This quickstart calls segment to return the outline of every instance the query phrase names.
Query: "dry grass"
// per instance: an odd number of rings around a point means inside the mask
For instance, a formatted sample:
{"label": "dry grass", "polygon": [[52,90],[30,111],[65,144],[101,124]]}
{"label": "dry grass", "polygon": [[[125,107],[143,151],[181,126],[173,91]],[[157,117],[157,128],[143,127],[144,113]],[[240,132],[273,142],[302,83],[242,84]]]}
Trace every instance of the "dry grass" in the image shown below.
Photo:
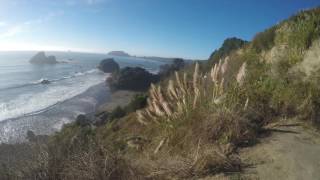
{"label": "dry grass", "polygon": [[[153,137],[151,142],[143,151],[144,157],[140,160],[143,168],[148,170],[148,178],[163,179],[182,179],[206,177],[206,176],[223,172],[228,172],[239,171],[241,163],[239,159],[234,155],[237,145],[250,140],[255,136],[255,132],[250,126],[249,120],[246,117],[244,112],[248,108],[249,100],[241,102],[242,106],[239,110],[229,108],[224,101],[229,88],[224,79],[229,69],[229,60],[225,59],[214,66],[210,73],[202,75],[199,70],[199,65],[195,64],[193,72],[189,75],[185,73],[181,74],[176,72],[174,78],[168,81],[166,85],[158,86],[152,85],[148,102],[148,106],[144,109],[137,112],[137,121],[147,130],[139,132],[143,134],[149,132],[143,136]],[[246,70],[246,63],[243,64],[234,78],[235,85],[240,88],[245,80]],[[147,131],[151,128],[153,132]]]}
{"label": "dry grass", "polygon": [[[210,73],[211,81],[207,79],[207,75],[203,76],[199,74],[199,66],[197,63],[195,66],[194,72],[191,80],[187,79],[187,75],[183,73],[183,82],[177,71],[175,74],[175,80],[169,80],[165,91],[163,91],[161,86],[152,85],[149,93],[150,97],[148,100],[148,105],[146,109],[137,112],[138,120],[142,125],[147,125],[153,122],[158,124],[163,123],[170,124],[174,119],[178,119],[183,114],[187,114],[196,109],[201,104],[205,104],[208,100],[215,104],[219,104],[224,96],[226,85],[225,86],[224,76],[228,70],[228,59],[225,59],[223,64],[221,59],[218,64],[215,64]],[[236,78],[240,87],[243,83],[246,72],[246,62],[241,67]],[[208,92],[212,91],[212,93]]]}

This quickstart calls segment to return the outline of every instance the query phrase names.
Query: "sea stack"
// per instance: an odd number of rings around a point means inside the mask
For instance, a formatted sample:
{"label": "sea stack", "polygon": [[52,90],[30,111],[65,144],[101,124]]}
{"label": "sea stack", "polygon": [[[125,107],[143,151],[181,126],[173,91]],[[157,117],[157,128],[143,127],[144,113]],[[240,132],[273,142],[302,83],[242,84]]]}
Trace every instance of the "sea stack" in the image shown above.
{"label": "sea stack", "polygon": [[107,79],[107,82],[112,90],[123,90],[142,91],[146,91],[152,83],[157,83],[160,79],[159,75],[155,75],[140,67],[126,67],[122,69],[118,73],[112,76]]}
{"label": "sea stack", "polygon": [[107,73],[112,73],[117,72],[121,69],[120,68],[117,62],[115,62],[113,58],[109,58],[102,60],[98,66],[98,70],[99,69],[104,72]]}
{"label": "sea stack", "polygon": [[113,56],[128,57],[129,57],[131,56],[127,53],[123,51],[112,51],[108,53],[108,55]]}
{"label": "sea stack", "polygon": [[42,52],[39,52],[31,58],[29,62],[32,64],[41,64],[39,65],[48,64],[55,64],[59,62],[57,61],[55,56],[47,56],[46,57],[45,52],[41,51]]}

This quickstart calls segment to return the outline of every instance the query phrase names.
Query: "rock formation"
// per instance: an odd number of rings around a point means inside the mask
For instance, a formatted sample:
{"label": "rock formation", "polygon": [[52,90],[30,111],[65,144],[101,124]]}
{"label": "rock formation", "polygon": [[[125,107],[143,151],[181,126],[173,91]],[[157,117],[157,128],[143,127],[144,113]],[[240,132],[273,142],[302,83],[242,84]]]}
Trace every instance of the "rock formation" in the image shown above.
{"label": "rock formation", "polygon": [[107,73],[111,73],[118,72],[120,68],[117,62],[115,62],[113,58],[110,58],[102,60],[98,66],[98,70],[99,69],[104,72]]}
{"label": "rock formation", "polygon": [[32,64],[41,64],[39,65],[46,64],[55,64],[59,62],[57,61],[55,56],[47,56],[46,57],[45,52],[39,52],[31,58],[29,62]]}

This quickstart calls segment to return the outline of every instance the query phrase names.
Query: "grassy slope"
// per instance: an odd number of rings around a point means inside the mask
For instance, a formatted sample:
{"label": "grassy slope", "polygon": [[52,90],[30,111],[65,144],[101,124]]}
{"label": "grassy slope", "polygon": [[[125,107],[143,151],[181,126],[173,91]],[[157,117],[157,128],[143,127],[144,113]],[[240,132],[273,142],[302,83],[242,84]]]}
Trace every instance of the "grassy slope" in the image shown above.
{"label": "grassy slope", "polygon": [[[61,132],[51,138],[44,158],[34,165],[34,171],[24,173],[30,176],[41,176],[45,178],[62,179],[183,179],[213,176],[220,173],[229,173],[242,171],[242,163],[236,152],[241,147],[254,144],[258,134],[264,126],[282,117],[298,117],[315,123],[319,122],[320,94],[319,78],[316,71],[308,74],[296,67],[303,63],[308,51],[319,38],[320,32],[320,8],[301,12],[289,19],[257,35],[251,43],[247,44],[237,40],[236,46],[226,47],[217,55],[213,54],[208,63],[201,63],[200,68],[192,66],[179,73],[150,90],[148,106],[139,112],[140,116],[135,113],[131,113],[123,118],[95,128],[90,126],[80,127],[74,124],[66,126]],[[222,69],[227,69],[223,74],[221,70],[213,77],[209,70],[213,64],[218,62],[222,58]]]}

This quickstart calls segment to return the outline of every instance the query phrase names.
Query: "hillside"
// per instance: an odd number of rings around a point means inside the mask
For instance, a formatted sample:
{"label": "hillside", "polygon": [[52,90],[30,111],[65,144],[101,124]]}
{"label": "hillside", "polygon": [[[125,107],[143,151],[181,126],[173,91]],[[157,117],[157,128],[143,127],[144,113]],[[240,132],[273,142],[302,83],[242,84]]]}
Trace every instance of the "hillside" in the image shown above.
{"label": "hillside", "polygon": [[[303,155],[297,159],[306,162],[292,165],[290,170],[285,162],[311,150],[310,155],[316,155],[314,149],[319,149],[318,142],[302,150],[294,143],[295,138],[287,134],[273,134],[275,125],[285,122],[288,126],[283,132],[296,131],[289,127],[293,119],[306,127],[297,129],[301,135],[297,138],[309,138],[313,141],[318,141],[319,132],[315,131],[313,137],[306,129],[320,125],[320,79],[319,75],[320,51],[320,7],[300,12],[288,19],[256,35],[252,41],[248,42],[235,38],[227,39],[220,48],[213,53],[208,61],[195,63],[184,68],[149,89],[147,102],[133,100],[125,109],[130,109],[125,117],[120,116],[100,125],[74,123],[64,127],[62,131],[50,137],[47,143],[32,143],[33,153],[29,159],[18,161],[17,165],[0,169],[0,177],[28,178],[35,177],[42,179],[177,179],[252,178],[247,176],[248,167],[256,165],[256,159],[247,161],[246,156],[260,158],[265,149],[266,155],[276,164],[256,167],[255,178],[268,179],[263,171],[270,173],[277,173],[283,179],[299,179],[306,170],[291,172],[290,176],[282,175],[286,171],[298,171],[300,166],[307,165],[313,170],[320,170],[315,163],[310,156]],[[270,145],[263,138],[279,138],[277,146],[272,141]],[[278,166],[284,166],[285,171],[275,172]],[[303,146],[309,142],[305,140],[297,142]],[[18,169],[22,165],[28,164],[27,168]],[[276,150],[278,146],[281,152]]]}

